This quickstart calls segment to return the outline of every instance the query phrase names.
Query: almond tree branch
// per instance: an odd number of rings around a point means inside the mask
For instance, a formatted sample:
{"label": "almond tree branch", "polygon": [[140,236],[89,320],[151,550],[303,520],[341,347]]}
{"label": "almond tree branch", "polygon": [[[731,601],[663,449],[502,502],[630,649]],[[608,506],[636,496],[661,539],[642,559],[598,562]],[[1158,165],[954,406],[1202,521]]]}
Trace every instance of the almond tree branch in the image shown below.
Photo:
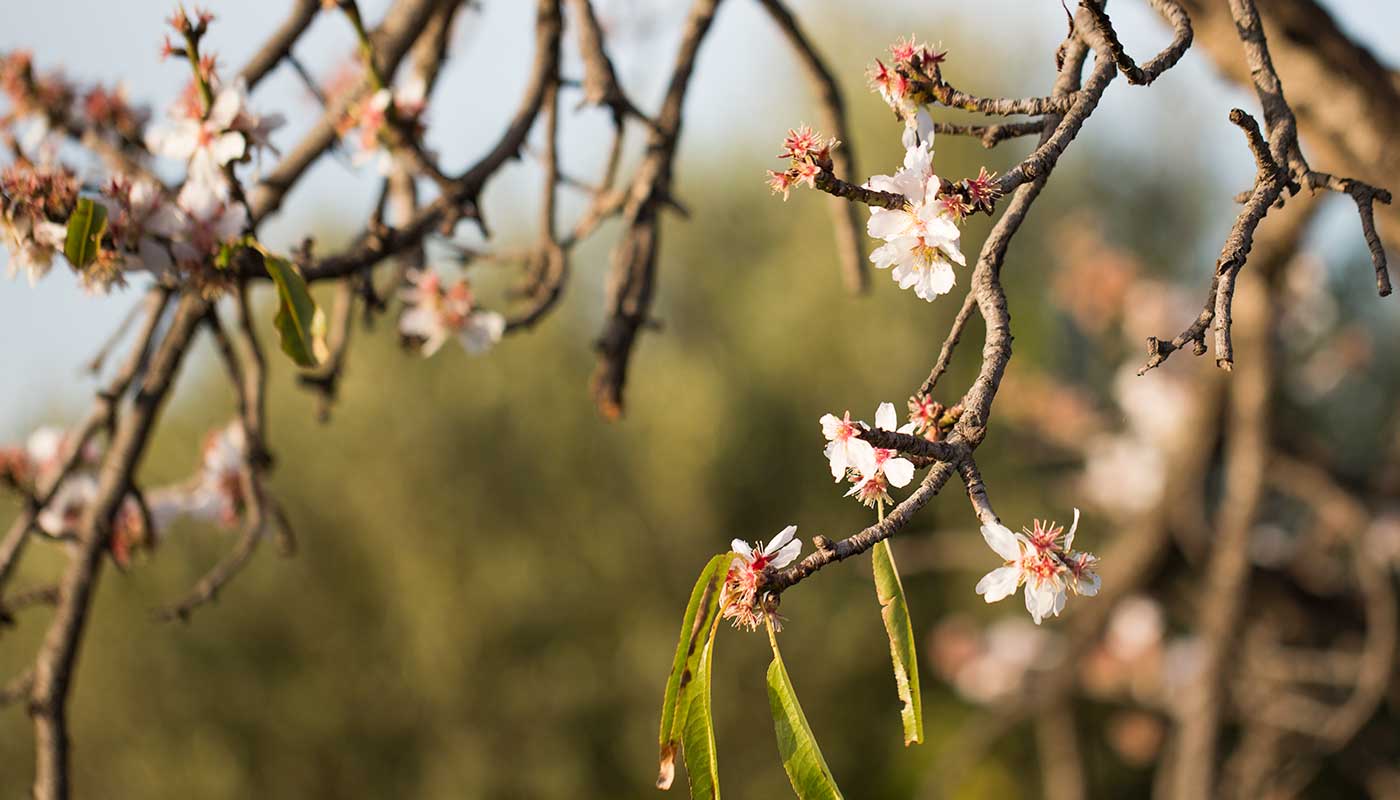
{"label": "almond tree branch", "polygon": [[667,90],[647,144],[646,155],[636,172],[622,209],[624,231],[612,254],[612,264],[607,278],[604,327],[595,345],[599,360],[592,379],[592,391],[596,405],[605,418],[616,419],[623,413],[623,391],[632,350],[639,330],[648,320],[654,292],[661,208],[670,200],[673,162],[681,130],[683,105],[700,47],[710,28],[720,0],[696,0],[686,21]]}
{"label": "almond tree branch", "polygon": [[296,42],[302,36],[312,23],[321,6],[320,0],[293,0],[292,8],[287,18],[277,30],[273,33],[239,73],[239,77],[245,82],[250,93],[284,58],[289,57]]}
{"label": "almond tree branch", "polygon": [[66,443],[62,462],[47,486],[39,487],[38,496],[28,503],[0,542],[0,594],[18,563],[39,514],[53,499],[62,483],[79,464],[86,444],[99,430],[109,427],[115,417],[119,403],[143,366],[168,301],[169,292],[161,286],[149,291],[145,301],[145,320],[132,345],[128,358],[105,388],[99,392],[88,415],[77,427]]}
{"label": "almond tree branch", "polygon": [[71,795],[67,703],[78,650],[105,553],[112,518],[131,485],[133,473],[145,450],[153,425],[188,346],[205,315],[208,304],[196,294],[184,295],[128,412],[120,417],[99,473],[96,496],[84,514],[78,546],[60,582],[60,600],[36,658],[30,706],[35,728],[36,767],[32,793],[35,800],[64,800]]}

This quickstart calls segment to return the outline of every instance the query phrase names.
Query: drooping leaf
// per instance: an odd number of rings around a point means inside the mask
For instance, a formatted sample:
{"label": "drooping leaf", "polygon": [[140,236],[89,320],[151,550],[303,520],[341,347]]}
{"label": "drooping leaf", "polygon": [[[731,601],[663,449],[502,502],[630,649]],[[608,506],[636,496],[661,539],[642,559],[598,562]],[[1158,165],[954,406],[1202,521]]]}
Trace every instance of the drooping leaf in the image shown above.
{"label": "drooping leaf", "polygon": [[915,640],[901,579],[897,571],[889,541],[884,539],[871,550],[875,584],[883,621],[890,643],[893,670],[899,698],[902,704],[901,711],[905,744],[923,743],[923,722]]}
{"label": "drooping leaf", "polygon": [[841,800],[842,796],[818,746],[800,705],[781,657],[771,620],[768,631],[774,657],[767,671],[767,684],[770,708],[774,721],[778,745],[784,768],[799,800]]}
{"label": "drooping leaf", "polygon": [[701,573],[694,587],[683,618],[678,645],[664,693],[659,739],[660,749],[660,767],[657,783],[659,789],[669,789],[674,779],[675,759],[685,721],[688,702],[708,635],[712,630],[720,608],[719,603],[725,577],[733,557],[730,552],[713,557]]}
{"label": "drooping leaf", "polygon": [[279,303],[274,323],[278,331],[282,350],[300,367],[313,367],[317,365],[317,345],[315,340],[316,316],[320,312],[310,294],[306,282],[294,265],[285,259],[264,253],[264,266],[276,285]]}
{"label": "drooping leaf", "polygon": [[720,799],[711,697],[711,681],[715,635],[720,619],[716,616],[709,633],[690,692],[682,734],[682,747],[692,800],[716,800]]}
{"label": "drooping leaf", "polygon": [[64,250],[64,255],[75,268],[81,270],[86,268],[97,258],[101,239],[107,228],[107,207],[88,198],[79,198],[75,208],[68,220]]}

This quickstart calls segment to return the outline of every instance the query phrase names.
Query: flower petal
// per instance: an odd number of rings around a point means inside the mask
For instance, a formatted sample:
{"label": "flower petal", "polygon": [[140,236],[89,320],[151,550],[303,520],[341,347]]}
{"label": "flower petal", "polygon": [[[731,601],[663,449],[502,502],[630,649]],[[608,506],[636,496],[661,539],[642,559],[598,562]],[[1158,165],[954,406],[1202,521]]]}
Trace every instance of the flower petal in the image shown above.
{"label": "flower petal", "polygon": [[781,569],[786,567],[794,561],[800,553],[802,545],[801,540],[793,540],[781,548],[771,556],[770,565],[776,569]]}
{"label": "flower petal", "polygon": [[793,540],[797,527],[796,525],[789,525],[782,530],[779,534],[769,541],[763,549],[764,555],[771,556],[783,547]]}
{"label": "flower petal", "polygon": [[875,417],[875,423],[877,428],[889,431],[893,431],[897,426],[897,416],[893,404],[888,402],[882,402],[878,408]]}
{"label": "flower petal", "polygon": [[889,483],[897,488],[901,488],[909,484],[913,477],[915,468],[912,462],[901,457],[887,459],[883,465],[884,472]]}
{"label": "flower petal", "polygon": [[989,523],[981,526],[981,532],[990,548],[998,555],[1008,561],[1019,561],[1021,554],[1020,546],[1015,534],[1005,526],[999,523]]}
{"label": "flower petal", "polygon": [[736,538],[731,541],[731,550],[737,554],[743,557],[747,560],[751,561],[753,556],[753,551],[750,545],[745,541]]}
{"label": "flower petal", "polygon": [[1016,567],[1004,566],[987,573],[978,583],[975,590],[977,594],[982,595],[987,603],[997,602],[1009,596],[1015,592],[1019,581],[1020,573]]}

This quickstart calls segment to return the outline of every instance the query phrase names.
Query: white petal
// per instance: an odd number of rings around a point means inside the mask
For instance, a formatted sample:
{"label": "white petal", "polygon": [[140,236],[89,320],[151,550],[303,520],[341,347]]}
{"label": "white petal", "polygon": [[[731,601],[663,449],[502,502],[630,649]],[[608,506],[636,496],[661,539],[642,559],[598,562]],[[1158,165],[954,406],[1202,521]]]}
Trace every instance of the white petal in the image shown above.
{"label": "white petal", "polygon": [[914,220],[909,214],[903,211],[893,211],[886,209],[880,208],[872,211],[872,215],[867,223],[867,233],[874,238],[888,240],[896,238],[908,233],[913,226]]}
{"label": "white petal", "polygon": [[946,262],[941,261],[931,265],[925,284],[927,289],[932,295],[923,298],[930,301],[935,297],[948,293],[956,282],[956,276],[951,266]]}
{"label": "white petal", "polygon": [[1004,566],[987,573],[978,583],[975,590],[977,594],[982,595],[987,603],[997,602],[1009,596],[1015,592],[1019,581],[1019,570],[1014,567]]}
{"label": "white petal", "polygon": [[753,553],[751,546],[746,542],[736,538],[731,541],[731,550],[747,560],[752,561]]}
{"label": "white petal", "polygon": [[863,440],[853,440],[848,441],[848,458],[851,464],[865,477],[871,477],[880,469],[876,459],[875,448]]}
{"label": "white petal", "polygon": [[915,469],[913,463],[904,458],[897,457],[888,459],[883,466],[885,475],[891,485],[900,488],[907,486],[912,479]]}
{"label": "white petal", "polygon": [[906,254],[901,249],[896,243],[899,240],[882,245],[871,252],[869,259],[877,268],[885,269],[897,265]]}
{"label": "white petal", "polygon": [[836,482],[840,482],[843,478],[849,465],[847,461],[847,449],[842,442],[832,441],[824,448],[824,453],[828,459],[830,468]]}
{"label": "white petal", "polygon": [[769,541],[763,550],[764,555],[771,556],[786,545],[793,540],[797,527],[794,525],[789,525],[782,530],[779,534]]}
{"label": "white petal", "polygon": [[1090,597],[1096,596],[1099,592],[1102,581],[1100,576],[1096,573],[1091,573],[1079,582],[1078,588],[1078,592],[1081,596]]}
{"label": "white petal", "polygon": [[242,134],[237,132],[227,132],[222,134],[211,143],[209,147],[210,152],[215,162],[222,166],[238,159],[244,155],[246,144],[246,140]]}
{"label": "white petal", "polygon": [[244,100],[237,86],[233,86],[221,91],[216,98],[208,114],[207,123],[217,130],[227,130],[233,123],[243,108]]}
{"label": "white petal", "polygon": [[1043,613],[1041,610],[1041,604],[1038,595],[1033,591],[1032,587],[1028,584],[1024,592],[1025,607],[1032,617],[1036,625],[1040,625],[1042,620]]}
{"label": "white petal", "polygon": [[790,542],[772,555],[770,563],[773,568],[777,569],[781,569],[792,563],[800,553],[802,545],[801,540],[795,540]]}
{"label": "white petal", "polygon": [[893,431],[898,425],[896,412],[892,403],[884,402],[879,405],[875,418],[875,424],[877,428],[889,431]]}
{"label": "white petal", "polygon": [[1019,561],[1021,554],[1020,546],[1015,534],[1002,524],[997,522],[981,525],[981,532],[990,548],[998,555],[1008,561]]}
{"label": "white petal", "polygon": [[1072,548],[1072,544],[1074,539],[1080,515],[1080,509],[1074,508],[1073,522],[1068,532],[1065,537],[1063,544],[1063,550],[1068,551]]}
{"label": "white petal", "polygon": [[822,427],[825,438],[829,440],[835,439],[840,431],[844,426],[844,420],[829,413],[823,415],[820,419],[820,423]]}

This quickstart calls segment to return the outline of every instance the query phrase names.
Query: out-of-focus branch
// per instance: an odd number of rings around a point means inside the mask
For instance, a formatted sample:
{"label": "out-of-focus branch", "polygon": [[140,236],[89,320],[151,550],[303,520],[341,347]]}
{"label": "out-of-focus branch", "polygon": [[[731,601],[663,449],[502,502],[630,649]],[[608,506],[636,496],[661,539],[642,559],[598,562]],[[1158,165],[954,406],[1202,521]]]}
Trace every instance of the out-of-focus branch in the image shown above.
{"label": "out-of-focus branch", "polygon": [[[279,208],[286,195],[311,165],[337,141],[337,125],[358,95],[352,91],[331,105],[312,129],[282,160],[271,172],[264,176],[249,194],[249,212],[255,224]],[[381,24],[371,35],[378,68],[382,74],[391,75],[419,36],[424,33],[430,15],[440,4],[461,2],[458,0],[396,0]]]}
{"label": "out-of-focus branch", "polygon": [[250,91],[285,58],[289,56],[296,42],[310,26],[321,6],[320,0],[293,0],[292,8],[286,20],[265,42],[239,73],[239,77],[244,81]]}
{"label": "out-of-focus branch", "polygon": [[149,441],[149,435],[183,357],[206,312],[208,303],[196,294],[186,294],[182,300],[129,410],[121,416],[100,469],[95,497],[83,515],[78,545],[60,583],[60,600],[36,658],[30,706],[35,728],[36,767],[32,793],[36,800],[65,800],[70,794],[69,745],[66,708],[78,650],[109,536],[110,524],[131,483],[133,473]]}
{"label": "out-of-focus branch", "polygon": [[169,291],[157,286],[148,293],[145,303],[145,319],[131,347],[130,355],[103,391],[99,392],[89,413],[65,443],[64,459],[48,485],[39,488],[38,496],[28,503],[0,542],[0,593],[17,565],[39,514],[53,499],[61,484],[79,464],[85,445],[97,431],[110,426],[123,396],[143,366],[169,298]]}
{"label": "out-of-focus branch", "polygon": [[1198,674],[1182,697],[1181,718],[1172,778],[1172,797],[1186,799],[1210,796],[1214,793],[1219,726],[1224,711],[1228,671],[1233,667],[1230,652],[1244,607],[1249,575],[1249,536],[1262,500],[1270,449],[1268,441],[1273,370],[1271,348],[1272,315],[1267,291],[1261,277],[1249,277],[1240,285],[1240,342],[1248,357],[1231,382],[1225,451],[1224,489],[1211,556],[1200,595],[1199,628],[1204,649]]}
{"label": "out-of-focus branch", "polygon": [[667,90],[648,141],[646,155],[636,171],[622,210],[624,230],[612,253],[612,264],[607,278],[604,327],[596,343],[598,362],[591,384],[595,403],[605,418],[616,419],[623,413],[623,392],[632,351],[639,330],[647,324],[655,288],[656,263],[660,223],[659,213],[671,196],[672,165],[681,130],[683,105],[700,47],[711,26],[720,0],[696,0],[685,24]]}

